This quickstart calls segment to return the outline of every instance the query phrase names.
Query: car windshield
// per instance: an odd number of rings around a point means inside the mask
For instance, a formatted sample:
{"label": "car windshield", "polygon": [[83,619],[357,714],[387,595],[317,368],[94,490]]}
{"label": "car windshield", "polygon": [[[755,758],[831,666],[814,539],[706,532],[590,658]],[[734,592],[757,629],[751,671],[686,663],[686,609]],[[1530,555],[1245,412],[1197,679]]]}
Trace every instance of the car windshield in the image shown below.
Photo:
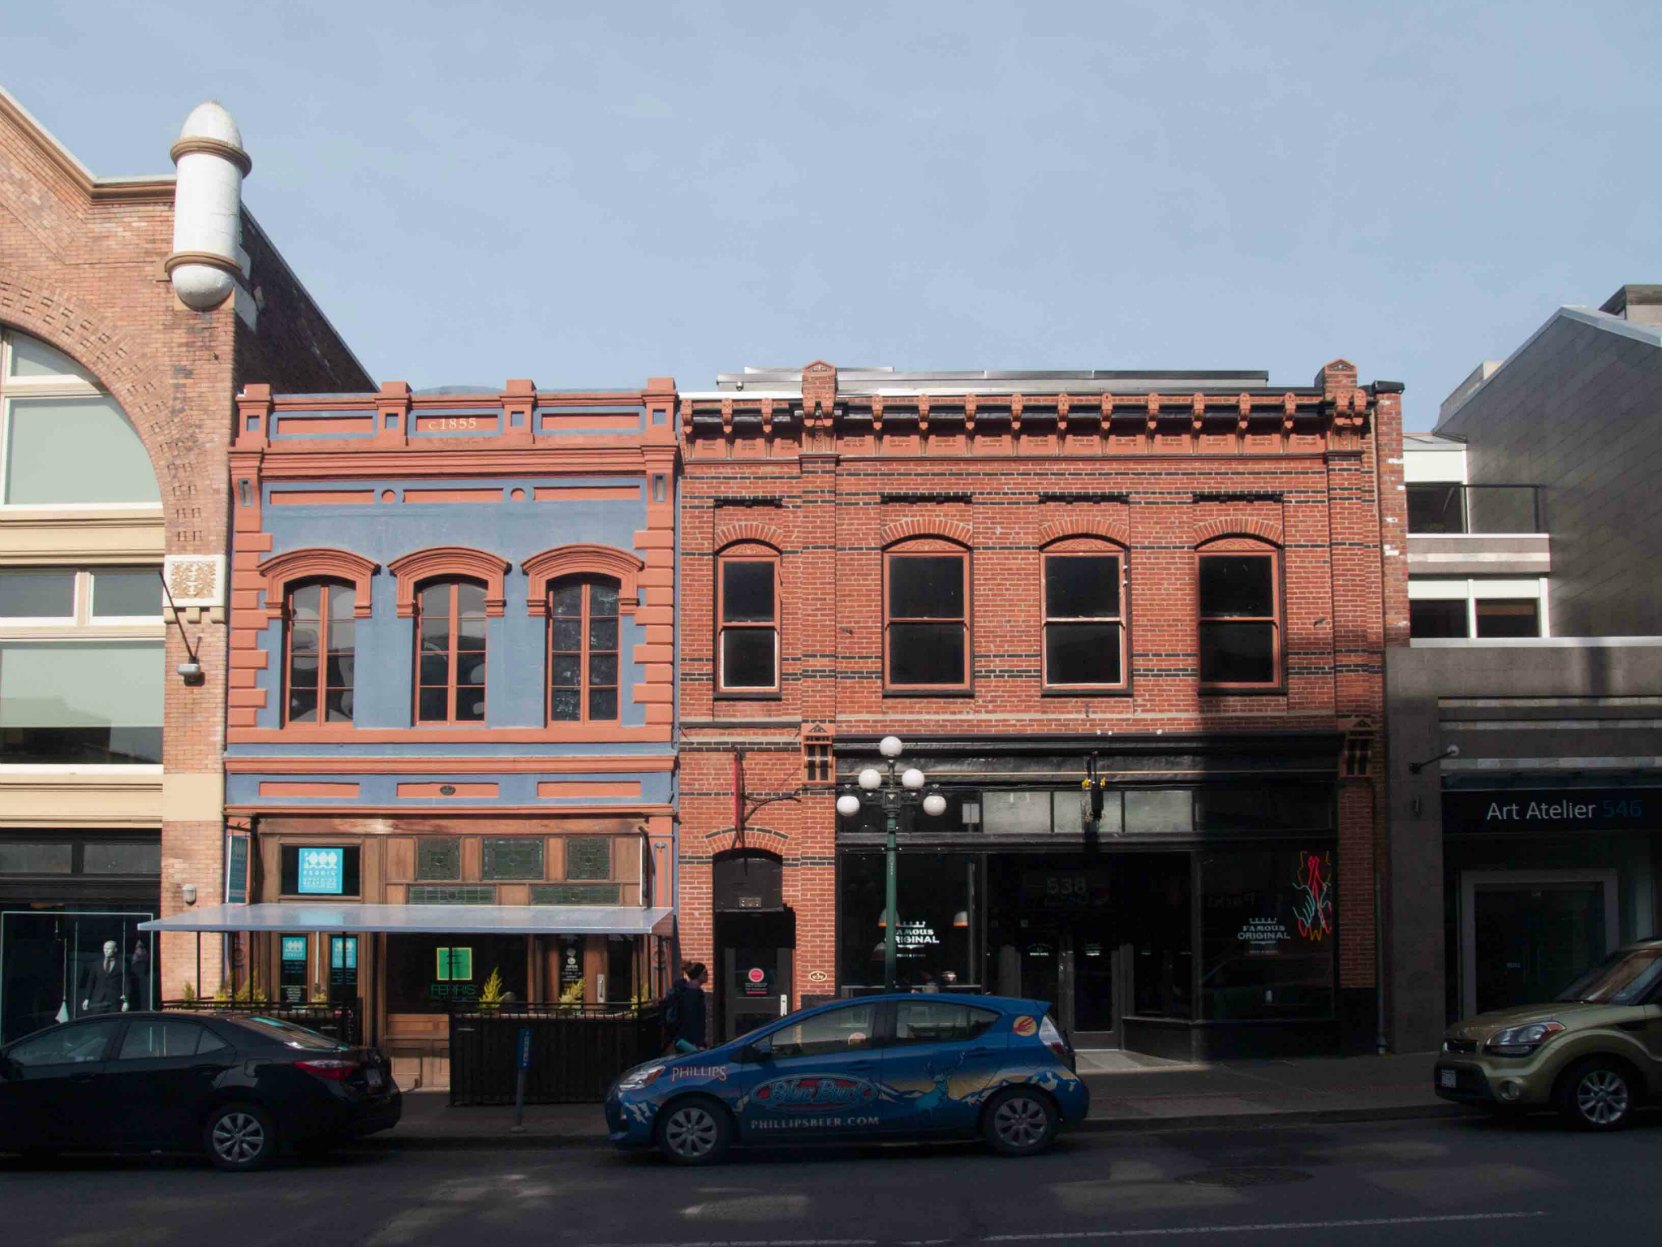
{"label": "car windshield", "polygon": [[236,1020],[252,1030],[256,1030],[267,1038],[274,1040],[288,1047],[305,1050],[328,1051],[339,1050],[347,1046],[318,1032],[278,1019],[257,1015]]}
{"label": "car windshield", "polygon": [[1646,948],[1617,953],[1570,985],[1556,999],[1562,1003],[1590,1003],[1628,1005],[1641,1002],[1662,979],[1662,948]]}

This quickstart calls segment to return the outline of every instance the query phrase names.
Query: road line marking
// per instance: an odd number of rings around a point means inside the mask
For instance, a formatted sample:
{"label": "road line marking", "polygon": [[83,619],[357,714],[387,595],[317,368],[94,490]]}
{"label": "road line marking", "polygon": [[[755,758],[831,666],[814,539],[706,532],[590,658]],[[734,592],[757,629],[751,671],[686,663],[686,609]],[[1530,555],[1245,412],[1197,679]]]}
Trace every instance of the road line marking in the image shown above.
{"label": "road line marking", "polygon": [[1249,1224],[1225,1224],[1190,1227],[1087,1231],[1079,1230],[1066,1232],[992,1235],[975,1241],[987,1243],[1098,1240],[1166,1236],[1191,1236],[1204,1234],[1243,1233],[1349,1228],[1367,1228],[1525,1219],[1548,1216],[1545,1211],[1530,1211],[1416,1216],[1405,1217]]}

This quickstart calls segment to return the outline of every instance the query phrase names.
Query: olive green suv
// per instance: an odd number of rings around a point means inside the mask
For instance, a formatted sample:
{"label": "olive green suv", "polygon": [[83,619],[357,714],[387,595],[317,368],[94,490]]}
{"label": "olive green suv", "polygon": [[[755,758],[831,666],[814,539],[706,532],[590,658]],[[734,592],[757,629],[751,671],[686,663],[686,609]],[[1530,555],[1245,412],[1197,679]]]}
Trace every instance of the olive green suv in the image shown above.
{"label": "olive green suv", "polygon": [[1636,1107],[1648,1099],[1662,1099],[1662,941],[1660,937],[1624,947],[1572,984],[1552,1003],[1485,1013],[1456,1024],[1446,1032],[1434,1075],[1434,1091],[1443,1098],[1508,1113],[1551,1107],[1576,1126],[1592,1130],[1613,1130],[1628,1124]]}

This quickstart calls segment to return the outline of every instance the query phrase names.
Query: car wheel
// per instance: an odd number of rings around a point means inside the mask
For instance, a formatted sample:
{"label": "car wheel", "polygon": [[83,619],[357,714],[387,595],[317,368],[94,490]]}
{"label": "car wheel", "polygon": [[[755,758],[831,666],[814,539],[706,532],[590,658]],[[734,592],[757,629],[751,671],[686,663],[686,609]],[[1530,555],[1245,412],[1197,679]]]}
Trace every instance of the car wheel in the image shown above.
{"label": "car wheel", "polygon": [[725,1108],[713,1100],[698,1097],[674,1101],[659,1112],[655,1128],[655,1141],[662,1154],[672,1162],[685,1165],[713,1164],[723,1158],[730,1146],[733,1130],[732,1119]]}
{"label": "car wheel", "polygon": [[1001,1093],[990,1102],[983,1116],[982,1131],[987,1144],[997,1153],[1010,1156],[1024,1156],[1037,1154],[1047,1149],[1054,1141],[1059,1123],[1057,1111],[1049,1098],[1038,1092],[1027,1088],[1014,1088]]}
{"label": "car wheel", "polygon": [[1637,1097],[1631,1073],[1620,1063],[1605,1058],[1593,1058],[1570,1067],[1561,1080],[1557,1092],[1558,1110],[1570,1123],[1582,1129],[1604,1131],[1620,1129],[1629,1123]]}
{"label": "car wheel", "polygon": [[239,1103],[220,1106],[209,1115],[204,1130],[204,1146],[210,1161],[221,1170],[245,1172],[265,1168],[276,1155],[277,1141],[273,1123],[265,1111],[252,1105]]}

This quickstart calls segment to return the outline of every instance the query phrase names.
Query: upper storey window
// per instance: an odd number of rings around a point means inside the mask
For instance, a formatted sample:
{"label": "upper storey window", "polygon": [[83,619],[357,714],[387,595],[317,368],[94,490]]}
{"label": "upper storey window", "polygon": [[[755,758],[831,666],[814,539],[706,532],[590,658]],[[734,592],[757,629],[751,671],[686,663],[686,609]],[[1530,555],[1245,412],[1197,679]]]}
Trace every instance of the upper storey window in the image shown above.
{"label": "upper storey window", "polygon": [[160,503],[159,489],[147,450],[117,404],[73,361],[45,343],[14,331],[0,331],[0,504],[23,506],[150,505]]}
{"label": "upper storey window", "polygon": [[552,722],[616,722],[619,712],[620,585],[616,579],[597,576],[571,576],[555,581],[550,588],[549,614],[550,618],[549,717]]}
{"label": "upper storey window", "polygon": [[339,581],[321,581],[295,586],[288,591],[285,612],[287,627],[287,718],[289,723],[350,723],[353,717],[355,649],[355,586]]}
{"label": "upper storey window", "polygon": [[890,552],[885,559],[885,679],[887,688],[898,690],[960,690],[968,687],[969,626],[966,609],[969,597],[969,561],[967,553],[912,552],[904,550]]}
{"label": "upper storey window", "polygon": [[1213,552],[1202,551],[1198,559],[1200,683],[1219,688],[1275,687],[1279,682],[1281,648],[1278,555],[1271,549],[1238,550],[1231,548]]}
{"label": "upper storey window", "polygon": [[486,638],[486,586],[473,580],[449,579],[426,582],[417,593],[417,634],[418,638],[416,715],[417,723],[481,723],[485,720],[487,643]]}
{"label": "upper storey window", "polygon": [[742,694],[770,693],[779,690],[779,630],[778,559],[774,554],[741,550],[725,554],[718,560],[718,691]]}
{"label": "upper storey window", "polygon": [[1110,689],[1124,686],[1124,637],[1121,591],[1121,560],[1118,554],[1100,550],[1047,553],[1044,558],[1044,679],[1046,687],[1056,689]]}

